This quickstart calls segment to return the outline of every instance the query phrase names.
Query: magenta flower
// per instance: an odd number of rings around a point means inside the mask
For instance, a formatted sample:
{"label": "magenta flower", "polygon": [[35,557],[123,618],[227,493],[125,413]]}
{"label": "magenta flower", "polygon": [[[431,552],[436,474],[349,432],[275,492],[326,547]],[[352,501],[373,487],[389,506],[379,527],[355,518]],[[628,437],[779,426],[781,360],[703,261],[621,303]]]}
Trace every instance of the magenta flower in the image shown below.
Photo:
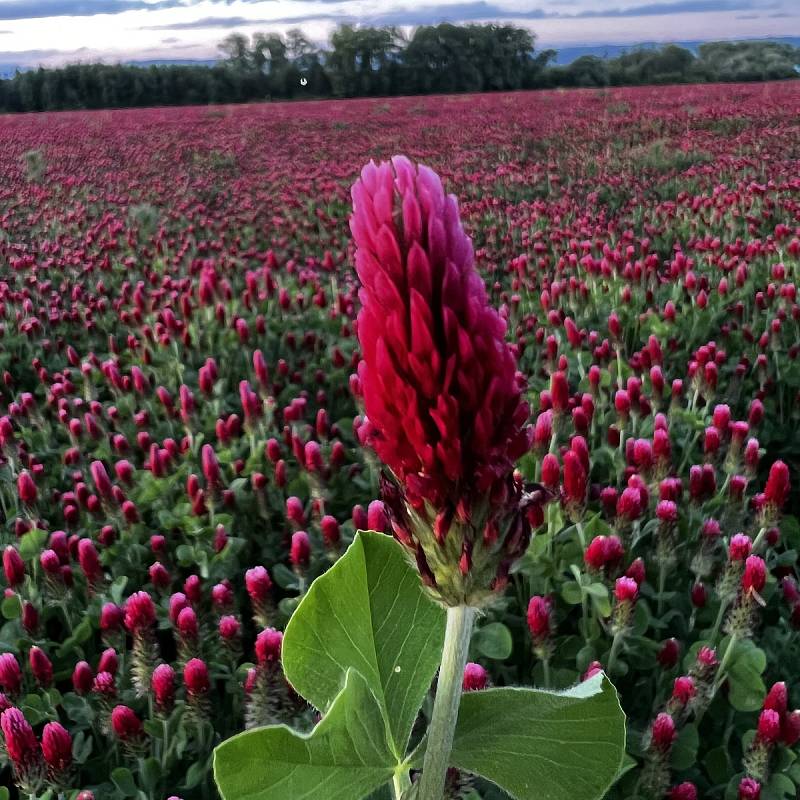
{"label": "magenta flower", "polygon": [[478,663],[470,662],[466,664],[464,672],[462,684],[462,688],[465,692],[482,690],[486,688],[489,680],[489,675],[485,668]]}
{"label": "magenta flower", "polygon": [[33,730],[21,711],[14,706],[4,711],[0,717],[0,729],[3,735],[7,755],[19,783],[25,785],[26,789],[35,789],[41,779],[42,765],[42,756],[41,749]]}
{"label": "magenta flower", "polygon": [[45,762],[54,777],[62,777],[68,772],[72,764],[72,738],[69,732],[58,722],[48,722],[43,729],[41,746]]}
{"label": "magenta flower", "polygon": [[[510,481],[514,461],[529,448],[528,408],[523,399],[514,356],[505,341],[505,323],[489,304],[482,281],[474,267],[472,243],[462,229],[455,197],[445,195],[439,176],[425,166],[416,167],[405,157],[395,157],[391,163],[367,164],[352,190],[354,212],[350,223],[356,247],[356,269],[362,285],[358,332],[362,353],[359,374],[367,416],[365,438],[399,484],[399,491],[384,491],[399,539],[414,553],[425,581],[448,604],[483,602],[479,597],[494,585],[504,585],[509,564],[524,551],[529,536],[521,522],[509,522],[507,510],[511,499],[521,491]],[[444,552],[443,541],[452,534],[458,542],[448,542],[447,553],[457,553],[457,564]],[[432,537],[433,521],[438,515],[440,536]]]}

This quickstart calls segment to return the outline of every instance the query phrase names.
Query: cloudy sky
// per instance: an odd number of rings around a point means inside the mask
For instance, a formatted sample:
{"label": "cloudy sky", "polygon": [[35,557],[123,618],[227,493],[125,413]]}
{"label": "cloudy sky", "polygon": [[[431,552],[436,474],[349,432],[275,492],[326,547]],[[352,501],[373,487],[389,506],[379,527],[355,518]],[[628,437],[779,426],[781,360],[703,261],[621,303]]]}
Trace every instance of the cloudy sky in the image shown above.
{"label": "cloudy sky", "polygon": [[0,0],[0,63],[53,65],[75,60],[186,59],[215,58],[218,42],[234,29],[248,34],[258,30],[284,31],[292,27],[301,27],[311,39],[323,43],[338,21],[409,26],[435,22],[502,21],[528,27],[536,33],[540,45],[550,47],[584,44],[624,44],[653,41],[800,35],[800,2],[796,0]]}

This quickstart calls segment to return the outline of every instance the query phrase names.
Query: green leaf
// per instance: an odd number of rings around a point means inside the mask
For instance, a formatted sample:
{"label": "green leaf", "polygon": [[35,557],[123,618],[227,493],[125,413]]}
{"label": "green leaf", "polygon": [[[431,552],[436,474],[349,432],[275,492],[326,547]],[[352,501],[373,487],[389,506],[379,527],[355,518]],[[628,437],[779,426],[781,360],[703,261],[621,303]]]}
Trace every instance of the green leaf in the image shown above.
{"label": "green leaf", "polygon": [[223,800],[271,800],[278,797],[289,800],[324,796],[325,800],[359,800],[390,781],[398,765],[387,740],[388,729],[377,700],[363,677],[352,669],[346,673],[344,686],[319,724],[308,734],[299,734],[284,726],[269,726],[240,734],[217,746],[214,755],[214,774]]}
{"label": "green leaf", "polygon": [[674,769],[680,771],[688,769],[696,763],[699,744],[699,734],[696,726],[691,723],[683,727],[672,749],[670,756],[671,764]]}
{"label": "green leaf", "polygon": [[140,778],[142,783],[142,787],[149,793],[154,793],[161,778],[161,767],[157,759],[151,757],[142,762],[140,770]]}
{"label": "green leaf", "polygon": [[18,595],[13,594],[3,599],[0,605],[0,611],[5,619],[9,620],[18,619],[21,615],[21,601]]}
{"label": "green leaf", "polygon": [[0,800],[9,800],[10,795],[9,792],[8,788],[4,787],[0,787]]}
{"label": "green leaf", "polygon": [[20,542],[19,551],[22,558],[26,561],[32,560],[40,555],[43,546],[48,536],[47,532],[37,528],[33,528],[22,536]]}
{"label": "green leaf", "polygon": [[360,532],[343,557],[327,572],[315,580],[287,626],[283,647],[283,663],[287,678],[295,689],[321,711],[326,711],[340,692],[347,669],[354,668],[363,676],[390,725],[390,746],[399,759],[404,755],[414,721],[440,661],[444,637],[445,613],[426,596],[416,572],[409,564],[399,544],[389,536],[373,532]]}
{"label": "green leaf", "polygon": [[729,691],[729,701],[734,708],[739,711],[756,711],[760,709],[766,694],[766,686],[761,676],[766,667],[766,654],[749,641],[737,643],[732,663],[728,671]]}
{"label": "green leaf", "polygon": [[504,660],[510,657],[513,647],[513,642],[510,630],[503,623],[495,622],[486,625],[476,631],[472,638],[472,646],[484,657],[496,660]]}
{"label": "green leaf", "polygon": [[138,791],[134,778],[130,770],[123,767],[115,768],[111,773],[111,779],[119,791],[126,797],[131,797],[137,795]]}
{"label": "green leaf", "polygon": [[521,688],[503,688],[467,693],[462,697],[451,760],[452,766],[478,774],[498,785],[518,800],[599,800],[619,775],[625,752],[625,719],[614,688],[604,675],[599,674],[563,693]]}

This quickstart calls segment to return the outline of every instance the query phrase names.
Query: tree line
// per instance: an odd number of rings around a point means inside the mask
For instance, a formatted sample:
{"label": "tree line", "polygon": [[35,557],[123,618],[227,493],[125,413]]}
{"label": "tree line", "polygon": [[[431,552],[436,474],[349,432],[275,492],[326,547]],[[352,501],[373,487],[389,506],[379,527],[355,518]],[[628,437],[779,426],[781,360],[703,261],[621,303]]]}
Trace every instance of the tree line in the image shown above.
{"label": "tree line", "polygon": [[417,27],[408,38],[396,27],[357,27],[343,24],[332,33],[328,48],[318,48],[298,29],[283,36],[277,33],[231,34],[220,44],[221,60],[213,66],[72,64],[61,68],[21,71],[0,83],[0,110],[12,112],[248,102],[275,99],[378,96],[493,91],[562,87],[596,87],[676,83],[778,80],[798,77],[800,50],[788,44],[762,41],[706,43],[700,46],[697,54],[675,45],[633,50],[611,59],[585,55],[566,65],[555,65],[556,50],[534,50],[535,38],[530,31],[509,25],[445,24]]}

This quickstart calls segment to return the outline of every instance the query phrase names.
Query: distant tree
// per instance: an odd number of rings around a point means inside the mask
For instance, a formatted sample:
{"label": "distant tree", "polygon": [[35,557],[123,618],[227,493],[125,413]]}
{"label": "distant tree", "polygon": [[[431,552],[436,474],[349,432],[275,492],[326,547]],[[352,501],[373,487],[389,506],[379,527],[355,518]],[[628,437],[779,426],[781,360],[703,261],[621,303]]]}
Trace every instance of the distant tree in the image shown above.
{"label": "distant tree", "polygon": [[219,44],[219,49],[229,63],[236,68],[244,70],[251,66],[251,56],[247,37],[239,33],[231,33]]}

